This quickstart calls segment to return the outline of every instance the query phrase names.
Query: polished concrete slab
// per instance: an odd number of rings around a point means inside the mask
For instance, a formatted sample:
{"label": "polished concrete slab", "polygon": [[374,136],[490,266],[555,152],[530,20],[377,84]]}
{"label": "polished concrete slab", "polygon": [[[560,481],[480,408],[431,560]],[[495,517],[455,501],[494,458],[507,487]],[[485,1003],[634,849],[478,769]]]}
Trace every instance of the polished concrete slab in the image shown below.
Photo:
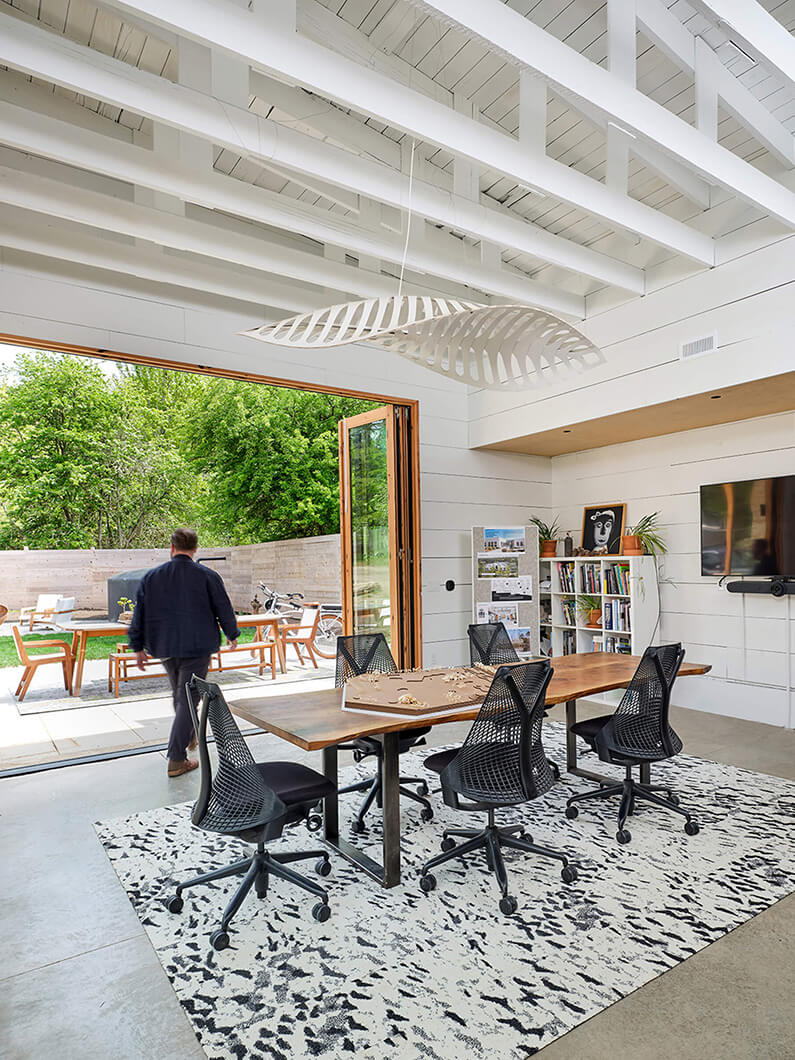
{"label": "polished concrete slab", "polygon": [[[0,781],[0,924],[3,958],[0,968],[0,1055],[16,1060],[30,1060],[56,1052],[65,1057],[195,1058],[203,1055],[150,945],[94,833],[93,822],[195,797],[197,774],[168,781],[164,755],[155,753],[109,762],[82,765]],[[795,1060],[791,1012],[795,986],[795,896],[788,898],[546,1048],[542,1054],[552,1060],[579,1058],[653,1060],[669,1056],[690,1060]],[[690,753],[795,780],[795,732],[678,709],[673,720]],[[266,735],[251,739],[255,754],[318,763],[318,758]],[[429,743],[452,743],[467,730],[464,724],[435,727]]]}

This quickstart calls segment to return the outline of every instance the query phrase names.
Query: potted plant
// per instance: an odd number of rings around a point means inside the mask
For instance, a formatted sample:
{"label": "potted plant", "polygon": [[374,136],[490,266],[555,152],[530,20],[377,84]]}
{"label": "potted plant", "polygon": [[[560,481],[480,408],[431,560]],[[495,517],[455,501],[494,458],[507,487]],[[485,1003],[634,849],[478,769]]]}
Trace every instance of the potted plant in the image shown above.
{"label": "potted plant", "polygon": [[131,622],[135,605],[132,600],[126,597],[123,597],[117,600],[117,605],[122,608],[117,620],[122,623],[128,624]]}
{"label": "potted plant", "polygon": [[581,617],[583,617],[587,626],[595,629],[601,625],[602,611],[602,607],[601,598],[591,595],[578,595],[577,602],[577,609]]}
{"label": "potted plant", "polygon": [[560,528],[556,517],[549,525],[539,518],[534,516],[529,521],[537,527],[539,535],[540,554],[542,558],[550,558],[556,556],[557,548],[557,538],[560,533]]}
{"label": "potted plant", "polygon": [[626,528],[626,533],[621,537],[622,555],[640,555],[647,554],[655,556],[665,554],[667,549],[662,539],[658,522],[658,511],[643,517],[635,524]]}

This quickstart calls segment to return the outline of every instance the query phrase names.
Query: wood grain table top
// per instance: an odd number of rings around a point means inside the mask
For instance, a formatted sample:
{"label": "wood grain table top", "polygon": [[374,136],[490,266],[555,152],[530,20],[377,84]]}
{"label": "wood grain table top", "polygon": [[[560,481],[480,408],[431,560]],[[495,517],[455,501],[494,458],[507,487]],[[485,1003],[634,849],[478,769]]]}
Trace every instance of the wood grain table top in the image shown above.
{"label": "wood grain table top", "polygon": [[[306,750],[316,750],[366,735],[375,735],[415,727],[419,724],[428,725],[475,719],[479,706],[475,704],[437,716],[389,718],[382,715],[342,710],[342,689],[300,691],[276,696],[256,697],[238,701],[230,699],[230,707],[237,716]],[[546,702],[550,705],[580,698],[628,685],[640,661],[640,657],[606,653],[592,653],[551,658],[554,674],[547,691]],[[705,674],[712,668],[709,664],[683,662],[679,677]]]}

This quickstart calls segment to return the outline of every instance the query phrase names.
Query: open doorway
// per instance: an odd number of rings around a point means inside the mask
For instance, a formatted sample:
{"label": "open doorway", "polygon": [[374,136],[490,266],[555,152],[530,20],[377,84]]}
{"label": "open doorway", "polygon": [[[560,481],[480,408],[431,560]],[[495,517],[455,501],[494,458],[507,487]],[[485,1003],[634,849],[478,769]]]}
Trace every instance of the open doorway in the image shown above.
{"label": "open doorway", "polygon": [[[1,346],[3,374],[0,395],[5,434],[0,444],[0,604],[10,609],[0,629],[0,771],[113,753],[128,753],[165,742],[172,717],[167,679],[155,661],[142,676],[124,658],[127,638],[115,622],[127,618],[141,572],[166,560],[169,534],[176,525],[193,525],[200,535],[199,559],[222,575],[237,612],[246,619],[244,644],[272,636],[279,642],[272,662],[255,650],[219,658],[214,678],[241,697],[289,691],[307,681],[332,683],[336,633],[359,629],[364,616],[384,630],[403,665],[419,665],[419,579],[416,405],[369,395],[298,388],[291,384],[178,365],[161,366],[97,351],[25,347]],[[384,443],[364,478],[349,453],[350,427],[362,417],[385,417]],[[257,624],[257,616],[279,615],[279,625],[300,623],[309,604],[321,605],[310,653],[284,641],[273,624]],[[64,687],[62,667],[55,661],[36,666],[23,698],[18,695],[28,662],[64,651],[53,640],[69,645],[74,660],[70,689]],[[366,491],[369,499],[353,527],[348,519],[352,486],[354,507]],[[367,554],[370,579],[357,578],[355,557]]]}

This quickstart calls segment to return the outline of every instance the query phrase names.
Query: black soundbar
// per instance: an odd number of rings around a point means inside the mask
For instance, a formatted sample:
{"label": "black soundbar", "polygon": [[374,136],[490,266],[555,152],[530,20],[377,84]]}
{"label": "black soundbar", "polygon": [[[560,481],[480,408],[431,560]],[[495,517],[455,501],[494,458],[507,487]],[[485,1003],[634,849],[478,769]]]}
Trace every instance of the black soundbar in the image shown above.
{"label": "black soundbar", "polygon": [[775,577],[768,581],[735,581],[727,583],[726,587],[729,592],[738,593],[770,594],[776,597],[782,597],[786,595],[795,594],[795,582],[785,577]]}

